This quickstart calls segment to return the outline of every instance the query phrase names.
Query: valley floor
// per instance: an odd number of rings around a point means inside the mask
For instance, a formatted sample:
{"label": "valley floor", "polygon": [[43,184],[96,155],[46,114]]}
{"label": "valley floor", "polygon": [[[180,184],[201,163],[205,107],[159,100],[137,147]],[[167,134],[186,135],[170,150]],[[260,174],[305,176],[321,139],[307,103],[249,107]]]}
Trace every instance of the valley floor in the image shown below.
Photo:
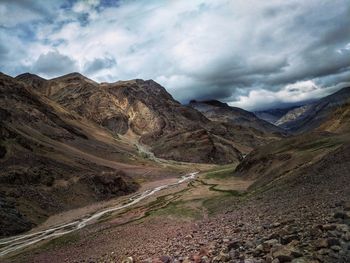
{"label": "valley floor", "polygon": [[[251,181],[242,180],[235,178],[218,178],[215,172],[203,175],[189,183],[185,183],[163,190],[144,200],[132,207],[103,216],[98,223],[68,234],[50,241],[43,241],[37,245],[29,248],[22,253],[10,257],[8,261],[38,262],[61,262],[62,258],[60,251],[64,252],[69,262],[86,258],[99,257],[110,250],[117,250],[114,254],[120,258],[130,254],[126,244],[133,244],[139,237],[141,244],[148,235],[156,232],[151,230],[157,227],[156,233],[166,237],[168,231],[177,233],[177,228],[182,229],[183,226],[191,226],[193,221],[197,221],[207,217],[215,208],[210,202],[229,196],[236,196],[250,185]],[[87,214],[91,214],[95,211],[125,203],[130,196],[128,196],[69,211],[52,216],[43,224],[32,230],[31,233],[49,229],[53,226],[76,220]],[[175,178],[169,178],[145,183],[140,190],[153,189],[158,186],[171,184],[179,180]],[[233,167],[226,167],[221,171],[228,173],[232,172]],[[81,247],[84,251],[77,252],[77,247]],[[71,239],[75,241],[78,236],[79,242],[72,242]],[[153,242],[145,242],[151,244],[157,244]],[[90,247],[95,249],[88,249]],[[57,254],[57,261],[55,260]]]}
{"label": "valley floor", "polygon": [[[346,174],[332,185],[324,186],[314,189],[307,182],[304,189],[297,188],[293,189],[275,188],[259,193],[245,191],[253,182],[232,176],[233,167],[225,166],[218,170],[201,174],[193,181],[162,191],[133,207],[101,218],[98,223],[90,225],[85,228],[46,242],[7,258],[5,262],[146,262],[158,263],[167,262],[239,262],[347,262],[350,258],[350,232],[349,228],[350,190]],[[160,181],[153,185],[165,183]]]}

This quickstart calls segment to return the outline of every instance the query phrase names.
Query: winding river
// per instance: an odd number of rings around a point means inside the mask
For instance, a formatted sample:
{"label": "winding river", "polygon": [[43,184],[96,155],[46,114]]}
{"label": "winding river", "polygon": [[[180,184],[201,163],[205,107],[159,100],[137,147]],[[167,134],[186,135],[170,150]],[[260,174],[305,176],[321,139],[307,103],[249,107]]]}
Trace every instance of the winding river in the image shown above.
{"label": "winding river", "polygon": [[72,222],[58,225],[52,227],[48,229],[28,234],[19,235],[2,239],[0,239],[0,257],[2,257],[9,253],[17,251],[46,239],[49,239],[57,237],[73,232],[93,223],[107,213],[117,211],[134,205],[158,192],[167,188],[173,187],[185,182],[195,179],[198,172],[193,172],[181,177],[177,182],[169,184],[159,186],[155,188],[140,192],[129,198],[129,202],[125,204],[117,206],[107,208],[101,211],[95,213],[91,215],[88,215]]}

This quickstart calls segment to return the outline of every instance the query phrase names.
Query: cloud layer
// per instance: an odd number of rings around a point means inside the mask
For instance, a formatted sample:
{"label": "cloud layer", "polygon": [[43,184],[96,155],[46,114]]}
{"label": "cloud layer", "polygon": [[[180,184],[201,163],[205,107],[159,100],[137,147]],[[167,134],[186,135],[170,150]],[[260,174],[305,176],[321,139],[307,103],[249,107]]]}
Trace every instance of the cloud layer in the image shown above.
{"label": "cloud layer", "polygon": [[198,0],[159,1],[121,1],[101,0],[67,1],[2,0],[0,7],[0,70],[12,75],[18,74],[28,71],[50,78],[73,71],[79,71],[96,81],[112,81],[136,78],[153,79],[165,86],[174,97],[183,102],[193,99],[221,99],[233,105],[251,109],[258,109],[292,103],[325,95],[350,82],[350,6],[347,0],[321,1],[274,0],[268,1],[225,0],[211,1]]}

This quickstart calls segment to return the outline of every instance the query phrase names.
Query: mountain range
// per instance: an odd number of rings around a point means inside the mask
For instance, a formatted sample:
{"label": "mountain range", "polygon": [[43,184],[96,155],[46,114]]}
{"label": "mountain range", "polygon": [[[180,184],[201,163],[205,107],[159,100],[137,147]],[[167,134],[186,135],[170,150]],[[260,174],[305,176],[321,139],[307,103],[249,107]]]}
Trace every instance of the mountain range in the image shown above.
{"label": "mountain range", "polygon": [[[158,177],[181,174],[178,165],[232,165],[237,167],[232,175],[255,182],[249,189],[253,192],[269,192],[278,196],[279,190],[298,184],[297,190],[304,185],[315,185],[314,180],[323,190],[330,181],[315,176],[313,170],[321,169],[324,162],[341,162],[340,155],[348,156],[350,124],[350,88],[345,88],[331,95],[307,104],[287,109],[275,109],[254,113],[215,100],[199,101],[193,100],[186,106],[177,101],[160,85],[154,81],[138,79],[111,83],[98,83],[78,73],[73,73],[49,80],[30,73],[22,74],[14,78],[1,73],[0,78],[0,205],[0,236],[8,236],[26,231],[43,222],[50,216],[59,212],[134,192],[139,189],[149,172]],[[341,174],[347,172],[348,166],[344,164],[334,180],[338,186],[344,183],[344,178]]]}
{"label": "mountain range", "polygon": [[73,73],[49,80],[27,73],[13,78],[4,74],[0,74],[1,154],[1,173],[0,177],[2,209],[1,235],[14,234],[28,229],[44,220],[51,214],[114,196],[126,194],[137,189],[138,185],[133,178],[134,174],[144,170],[145,165],[153,170],[163,170],[150,157],[179,161],[198,163],[238,163],[244,155],[257,146],[279,139],[283,134],[282,130],[245,112],[239,113],[247,120],[237,123],[231,120],[214,119],[201,113],[193,107],[181,105],[161,86],[152,80],[133,80],[99,84],[77,73]]}
{"label": "mountain range", "polygon": [[[347,121],[349,115],[348,110],[350,102],[350,87],[346,87],[333,94],[306,104],[285,109],[269,110],[257,112],[257,115],[275,125],[283,129],[292,133],[301,133],[311,131],[317,129],[322,125],[321,129],[328,130],[325,126],[325,122],[334,122],[333,126],[329,123],[329,131],[340,129],[342,129],[342,123]],[[334,118],[338,119],[336,122]]]}

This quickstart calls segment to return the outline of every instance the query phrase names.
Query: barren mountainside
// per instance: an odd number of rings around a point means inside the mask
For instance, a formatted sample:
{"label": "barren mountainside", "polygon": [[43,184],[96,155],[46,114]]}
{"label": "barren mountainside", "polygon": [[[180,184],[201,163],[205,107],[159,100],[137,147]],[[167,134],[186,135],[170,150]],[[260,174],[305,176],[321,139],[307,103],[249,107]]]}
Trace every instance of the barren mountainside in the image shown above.
{"label": "barren mountainside", "polygon": [[254,113],[236,107],[232,107],[225,103],[216,100],[202,101],[198,101],[192,100],[189,105],[189,106],[194,108],[201,112],[208,118],[215,121],[219,121],[228,123],[258,130],[267,134],[279,133],[283,133],[282,129],[268,122],[258,118]]}
{"label": "barren mountainside", "polygon": [[317,129],[327,120],[329,121],[330,117],[337,109],[343,105],[346,105],[350,103],[350,87],[346,87],[330,95],[320,99],[315,102],[307,104],[303,106],[293,109],[285,114],[285,115],[276,122],[276,126],[277,125],[282,128],[292,132],[298,133],[310,131]]}
{"label": "barren mountainside", "polygon": [[[109,164],[108,160],[122,160],[135,159],[137,152],[130,146],[117,142],[106,132],[88,122],[83,122],[78,115],[71,114],[61,107],[50,101],[35,94],[29,87],[1,73],[0,78],[0,124],[0,163],[1,167],[0,176],[0,192],[1,204],[0,209],[1,219],[0,236],[21,232],[44,220],[48,216],[63,210],[84,205],[95,201],[129,193],[136,190],[138,186],[126,173],[118,169],[118,163],[114,167]],[[121,164],[119,168],[124,168]]]}
{"label": "barren mountainside", "polygon": [[[226,124],[208,119],[201,113],[193,108],[181,105],[160,85],[152,80],[140,80],[120,81],[113,83],[97,83],[77,73],[74,73],[50,80],[44,80],[34,87],[37,91],[58,103],[68,110],[73,111],[83,117],[95,122],[116,134],[127,134],[136,137],[139,142],[145,144],[157,157],[189,162],[222,163],[238,162],[241,156],[257,146],[278,138],[281,134],[264,133],[264,131],[256,130],[248,125],[240,125],[239,121],[236,123]],[[39,77],[26,74],[16,78],[30,84]]]}
{"label": "barren mountainside", "polygon": [[205,163],[238,163],[242,156],[257,146],[279,138],[279,134],[269,134],[247,127],[210,120],[197,110],[180,104],[161,86],[152,80],[133,80],[99,84],[77,73],[73,73],[49,80],[27,73],[13,78],[4,74],[0,75],[0,110],[1,122],[0,157],[1,171],[0,175],[1,221],[1,235],[14,234],[28,229],[44,220],[50,215],[72,208],[82,206],[95,201],[129,193],[136,190],[138,186],[132,178],[137,169],[147,163],[154,166],[151,160],[144,159],[139,149],[143,145],[157,156],[165,159]]}

